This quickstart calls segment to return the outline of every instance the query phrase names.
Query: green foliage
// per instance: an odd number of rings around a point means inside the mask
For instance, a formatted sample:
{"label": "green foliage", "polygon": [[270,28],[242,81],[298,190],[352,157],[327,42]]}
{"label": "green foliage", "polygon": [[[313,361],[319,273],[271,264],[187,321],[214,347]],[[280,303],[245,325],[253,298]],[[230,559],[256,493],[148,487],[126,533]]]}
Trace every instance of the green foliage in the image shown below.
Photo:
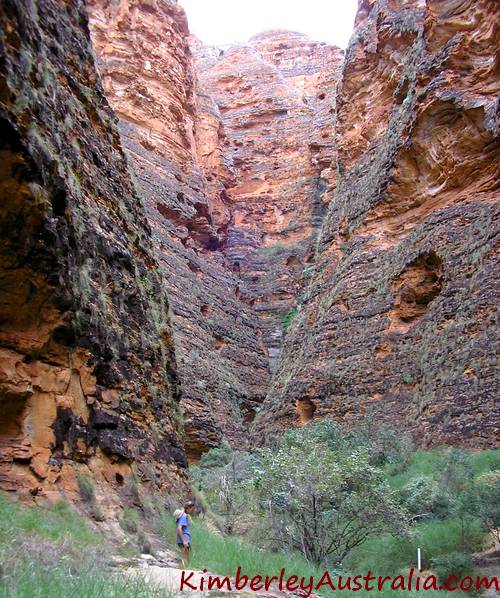
{"label": "green foliage", "polygon": [[445,581],[454,575],[460,578],[473,574],[473,565],[469,556],[463,553],[457,552],[451,552],[447,554],[437,557],[432,560],[432,567],[440,581]]}
{"label": "green foliage", "polygon": [[148,598],[169,596],[166,592],[139,577],[135,578],[118,573],[111,573],[105,569],[103,564],[110,550],[103,538],[89,528],[87,521],[63,500],[50,507],[27,507],[9,499],[6,495],[0,492],[0,561],[1,565],[0,598],[67,598],[71,597],[94,598]]}
{"label": "green foliage", "polygon": [[[462,527],[460,519],[450,519],[442,521],[437,520],[420,523],[413,526],[411,535],[404,537],[395,536],[390,534],[384,534],[368,539],[365,544],[354,549],[346,560],[346,566],[353,571],[362,571],[370,569],[378,573],[386,575],[394,574],[403,569],[416,565],[417,548],[422,548],[426,566],[436,558],[458,551],[462,551]],[[480,550],[484,545],[484,531],[477,519],[470,527],[468,531],[468,544],[472,550]]]}
{"label": "green foliage", "polygon": [[368,540],[364,545],[355,549],[347,561],[351,568],[364,569],[371,568],[376,571],[386,574],[394,573],[414,562],[417,548],[421,546],[427,563],[450,554],[467,554],[484,549],[489,543],[485,532],[494,528],[498,511],[498,495],[497,478],[500,465],[500,451],[489,451],[470,453],[456,449],[435,449],[431,451],[416,451],[403,462],[386,464],[390,486],[398,491],[401,503],[413,516],[424,512],[426,517],[415,517],[411,526],[412,534],[407,538],[399,538],[386,534]]}
{"label": "green foliage", "polygon": [[[416,565],[417,548],[423,548],[425,566],[446,566],[448,554],[452,565],[457,553],[466,562],[470,553],[481,550],[488,546],[487,530],[498,529],[498,471],[500,464],[500,451],[468,452],[455,449],[435,449],[431,451],[414,451],[408,438],[400,437],[392,430],[367,419],[356,430],[346,431],[330,420],[323,420],[311,426],[289,431],[280,438],[272,449],[259,451],[252,455],[242,452],[232,453],[228,446],[207,456],[193,472],[204,498],[224,524],[219,526],[222,531],[244,534],[247,543],[217,535],[215,540],[200,536],[209,554],[201,552],[199,564],[217,571],[230,571],[236,561],[243,559],[242,550],[270,556],[276,553],[282,564],[289,555],[330,566],[339,562],[350,571],[357,573],[370,569],[381,575],[397,574]],[[228,511],[221,500],[221,483],[235,467],[229,488],[236,524],[232,529],[227,526]],[[348,536],[339,541],[341,523],[348,524]],[[249,540],[259,547],[252,550]],[[226,569],[226,558],[232,563]]]}
{"label": "green foliage", "polygon": [[353,446],[366,446],[369,456],[370,464],[377,466],[385,466],[390,465],[393,469],[400,469],[406,465],[414,451],[413,444],[409,436],[395,434],[393,428],[372,419],[368,418],[361,422],[355,430],[346,434]]}
{"label": "green foliage", "polygon": [[[276,575],[282,567],[296,575],[315,576],[319,580],[323,572],[321,568],[309,563],[299,555],[295,553],[275,552],[257,549],[254,545],[248,544],[233,536],[225,537],[212,531],[207,524],[193,517],[192,530],[191,567],[200,569],[204,568],[225,575],[234,575],[239,565],[246,575]],[[175,541],[175,525],[170,517],[163,527],[163,531],[167,540],[172,543]]]}
{"label": "green foliage", "polygon": [[67,598],[71,597],[86,598],[165,598],[171,595],[164,590],[138,576],[134,577],[110,573],[92,565],[87,565],[76,570],[72,570],[62,565],[55,566],[54,564],[45,566],[24,561],[17,572],[16,577],[0,582],[0,598]]}
{"label": "green foliage", "polygon": [[27,508],[6,498],[4,494],[0,492],[0,547],[4,547],[17,538],[24,536],[36,536],[51,541],[57,541],[68,539],[75,543],[97,545],[100,541],[99,536],[90,530],[84,518],[77,513],[65,501],[60,501],[48,508]]}
{"label": "green foliage", "polygon": [[[193,518],[192,533],[191,566],[195,569],[207,569],[222,575],[233,576],[239,565],[243,572],[250,577],[257,575],[265,577],[279,574],[280,568],[285,568],[286,572],[308,579],[312,576],[316,582],[320,580],[326,568],[307,561],[300,554],[281,551],[273,551],[260,549],[233,536],[226,537],[213,531],[208,525],[197,518]],[[164,520],[162,529],[165,539],[170,543],[175,543],[175,525],[171,516]],[[382,598],[391,598],[396,595],[394,591],[387,589],[381,592],[374,591],[370,592],[362,591],[356,593],[360,596],[378,596]],[[328,570],[333,579],[338,575],[350,575],[344,570],[336,569],[330,566]],[[339,595],[324,586],[319,593],[330,598]],[[405,592],[405,596],[409,598],[415,598],[421,594]],[[429,592],[424,593],[431,598],[440,595],[436,592]],[[359,569],[356,573],[363,572]]]}
{"label": "green foliage", "polygon": [[289,327],[296,316],[298,312],[298,308],[296,307],[291,307],[281,319],[281,323],[284,330],[286,331]]}
{"label": "green foliage", "polygon": [[203,455],[199,465],[191,467],[191,478],[199,494],[199,499],[207,503],[208,509],[220,530],[227,534],[244,531],[245,523],[249,513],[249,501],[245,488],[245,482],[251,474],[256,458],[244,451],[232,451],[227,445],[222,447],[213,449]]}
{"label": "green foliage", "polygon": [[231,461],[232,457],[232,450],[227,443],[225,443],[219,447],[214,448],[203,454],[201,458],[199,463],[199,467],[209,469],[209,468],[220,467],[226,465]]}
{"label": "green foliage", "polygon": [[424,476],[419,476],[406,484],[400,491],[400,496],[402,504],[415,518],[424,519],[435,517],[442,519],[449,515],[451,498],[447,491],[438,482],[432,478]]}
{"label": "green foliage", "polygon": [[481,520],[488,531],[494,535],[500,542],[500,471],[493,471],[484,473],[477,478],[473,490],[476,500],[475,509],[475,513]]}
{"label": "green foliage", "polygon": [[258,494],[261,511],[268,516],[270,531],[276,541],[286,546],[289,550],[298,551],[307,559],[317,563],[342,562],[352,549],[366,541],[372,535],[388,531],[404,534],[405,530],[403,510],[397,504],[381,470],[370,464],[368,452],[365,447],[353,448],[351,438],[340,433],[338,428],[333,422],[327,420],[304,429],[287,432],[275,448],[261,450],[259,462],[255,472],[253,484]]}
{"label": "green foliage", "polygon": [[137,533],[139,526],[139,513],[134,509],[129,507],[125,507],[123,511],[122,515],[119,521],[122,528],[126,531],[130,533]]}
{"label": "green foliage", "polygon": [[82,474],[77,474],[77,481],[80,494],[85,501],[91,503],[95,503],[95,486],[93,480],[89,476]]}

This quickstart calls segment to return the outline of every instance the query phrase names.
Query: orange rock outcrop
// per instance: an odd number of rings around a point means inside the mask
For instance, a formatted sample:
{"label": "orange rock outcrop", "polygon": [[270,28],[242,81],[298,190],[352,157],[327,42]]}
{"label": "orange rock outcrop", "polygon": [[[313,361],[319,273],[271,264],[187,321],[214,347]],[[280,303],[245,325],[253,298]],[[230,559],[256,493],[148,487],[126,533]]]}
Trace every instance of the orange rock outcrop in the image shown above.
{"label": "orange rock outcrop", "polygon": [[80,478],[93,477],[112,507],[137,499],[137,483],[162,492],[185,489],[187,462],[225,441],[239,447],[268,442],[282,430],[328,416],[351,426],[366,416],[412,433],[423,447],[442,443],[487,448],[498,440],[499,422],[494,355],[499,343],[496,328],[499,157],[497,3],[487,0],[361,0],[352,39],[346,52],[294,32],[273,30],[225,48],[205,47],[190,35],[186,15],[174,0],[87,0],[86,4],[36,0],[5,0],[0,9],[0,233],[0,487],[36,497],[78,496]]}
{"label": "orange rock outcrop", "polygon": [[[196,39],[189,40],[186,17],[175,3],[149,2],[147,10],[142,0],[90,0],[89,7],[92,34],[106,94],[119,117],[121,131],[138,183],[142,189],[171,304],[188,455],[192,459],[226,439],[236,446],[245,442],[247,426],[264,398],[283,333],[281,319],[296,303],[305,267],[324,209],[322,198],[327,187],[335,184],[330,153],[332,115],[327,108],[340,68],[342,53],[337,49],[289,32],[270,32],[231,49],[204,48]],[[329,91],[319,97],[315,90],[324,85]]]}
{"label": "orange rock outcrop", "polygon": [[95,67],[84,4],[62,4],[54,0],[35,2],[3,2],[0,11],[1,66],[0,71],[0,231],[0,488],[39,498],[79,498],[79,480],[93,478],[101,508],[117,508],[137,493],[137,483],[147,484],[152,492],[185,488],[187,462],[176,417],[179,395],[167,297],[160,278],[143,206],[131,179],[114,116],[104,95]]}
{"label": "orange rock outcrop", "polygon": [[499,343],[494,321],[498,296],[497,271],[499,157],[498,62],[494,55],[498,44],[498,4],[487,1],[366,1],[360,2],[355,30],[347,50],[337,94],[335,139],[339,177],[336,191],[331,195],[315,258],[314,273],[282,351],[279,367],[254,427],[258,439],[290,426],[303,424],[304,404],[312,420],[328,416],[352,425],[366,416],[402,431],[411,431],[420,446],[447,444],[477,447],[495,446],[499,438],[500,415],[498,409],[494,355]]}

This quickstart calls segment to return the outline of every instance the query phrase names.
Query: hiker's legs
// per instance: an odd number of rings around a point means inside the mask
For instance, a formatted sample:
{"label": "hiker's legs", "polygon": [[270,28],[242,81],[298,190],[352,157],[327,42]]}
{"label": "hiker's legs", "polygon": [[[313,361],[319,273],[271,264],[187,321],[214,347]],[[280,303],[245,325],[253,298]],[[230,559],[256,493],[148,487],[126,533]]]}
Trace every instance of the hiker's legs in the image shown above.
{"label": "hiker's legs", "polygon": [[190,547],[188,546],[178,545],[178,546],[180,553],[181,560],[180,561],[180,568],[183,569],[187,568],[189,565]]}

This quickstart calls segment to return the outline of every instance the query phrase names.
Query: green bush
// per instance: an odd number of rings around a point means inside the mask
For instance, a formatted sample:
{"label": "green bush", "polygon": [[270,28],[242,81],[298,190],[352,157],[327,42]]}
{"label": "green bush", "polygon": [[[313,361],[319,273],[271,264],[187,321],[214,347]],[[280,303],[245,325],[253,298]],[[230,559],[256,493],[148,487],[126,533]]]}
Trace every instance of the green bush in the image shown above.
{"label": "green bush", "polygon": [[487,530],[491,533],[500,541],[500,471],[489,471],[478,476],[472,489],[475,509],[475,513],[481,520]]}
{"label": "green bush", "polygon": [[129,507],[125,507],[123,511],[122,515],[119,521],[121,528],[130,533],[137,533],[139,526],[139,513],[134,509]]}
{"label": "green bush", "polygon": [[233,452],[229,445],[225,442],[222,446],[214,448],[203,454],[198,464],[199,467],[207,469],[220,467],[228,464],[231,460]]}
{"label": "green bush", "polygon": [[407,509],[410,514],[421,519],[428,519],[434,517],[443,519],[449,515],[450,509],[450,496],[436,480],[426,476],[419,476],[406,484],[400,491],[401,504]]}
{"label": "green bush", "polygon": [[191,467],[191,478],[201,500],[199,504],[210,517],[220,531],[228,534],[245,532],[250,514],[249,499],[244,487],[244,483],[250,476],[256,461],[254,456],[244,451],[233,451],[227,447],[219,449],[213,449],[207,453],[205,459],[200,460],[200,465]]}
{"label": "green bush", "polygon": [[77,474],[77,482],[80,494],[83,499],[84,500],[89,503],[95,503],[95,487],[94,483],[92,479],[86,475],[82,474]]}
{"label": "green bush", "polygon": [[450,552],[450,553],[437,557],[432,560],[432,567],[440,581],[444,582],[453,575],[457,576],[459,578],[474,574],[473,573],[473,564],[469,555],[459,552]]}
{"label": "green bush", "polygon": [[365,447],[354,448],[349,435],[344,436],[333,422],[325,420],[315,425],[285,433],[275,448],[259,450],[259,462],[255,470],[253,484],[258,497],[262,515],[268,518],[271,535],[279,539],[280,543],[291,551],[299,551],[306,559],[319,563],[341,563],[352,549],[366,541],[368,537],[388,531],[405,533],[404,515],[386,482],[384,473],[369,463],[368,452]]}
{"label": "green bush", "polygon": [[288,329],[298,313],[298,308],[296,307],[292,307],[294,308],[290,308],[288,312],[282,317],[281,322],[282,326],[285,331],[288,330]]}
{"label": "green bush", "polygon": [[438,557],[457,552],[464,552],[464,537],[467,551],[481,550],[484,546],[485,534],[479,520],[471,520],[465,530],[460,519],[448,519],[443,521],[433,520],[413,525],[410,537],[401,537],[388,534],[383,534],[368,539],[365,544],[355,548],[346,560],[346,564],[349,569],[359,571],[371,570],[384,575],[395,574],[399,571],[416,565],[417,548],[422,548],[424,557],[424,563],[429,563]]}
{"label": "green bush", "polygon": [[49,507],[28,507],[10,499],[0,491],[0,558],[2,573],[0,580],[0,598],[67,598],[71,597],[94,598],[132,598],[140,596],[146,598],[165,596],[165,592],[146,583],[143,579],[126,577],[122,574],[107,572],[102,564],[110,550],[104,539],[89,528],[87,521],[65,502],[61,501]]}

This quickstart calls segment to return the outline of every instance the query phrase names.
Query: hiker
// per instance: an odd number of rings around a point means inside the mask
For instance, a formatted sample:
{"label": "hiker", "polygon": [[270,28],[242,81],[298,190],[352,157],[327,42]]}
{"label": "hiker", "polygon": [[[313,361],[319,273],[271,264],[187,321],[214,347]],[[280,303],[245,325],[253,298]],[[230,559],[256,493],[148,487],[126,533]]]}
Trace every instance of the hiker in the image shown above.
{"label": "hiker", "polygon": [[188,567],[189,561],[191,537],[189,529],[191,521],[190,515],[194,510],[194,501],[187,501],[184,505],[183,510],[177,509],[174,513],[176,524],[177,537],[176,535],[177,544],[181,552],[181,564],[183,569]]}

